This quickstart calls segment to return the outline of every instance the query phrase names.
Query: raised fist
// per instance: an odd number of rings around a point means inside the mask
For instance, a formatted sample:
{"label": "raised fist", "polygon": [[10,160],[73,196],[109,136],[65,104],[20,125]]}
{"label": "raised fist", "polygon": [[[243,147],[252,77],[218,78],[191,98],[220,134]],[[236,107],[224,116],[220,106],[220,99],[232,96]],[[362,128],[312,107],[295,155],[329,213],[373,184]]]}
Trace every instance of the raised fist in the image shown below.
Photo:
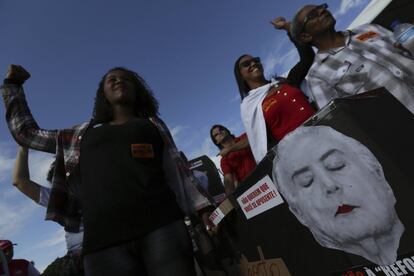
{"label": "raised fist", "polygon": [[271,24],[277,29],[282,29],[289,30],[290,26],[290,22],[289,21],[288,23],[284,17],[278,17],[271,21]]}
{"label": "raised fist", "polygon": [[23,67],[19,65],[14,65],[12,64],[8,66],[8,70],[6,75],[6,79],[8,79],[13,80],[18,82],[23,83],[28,79],[31,77],[30,73],[23,68]]}

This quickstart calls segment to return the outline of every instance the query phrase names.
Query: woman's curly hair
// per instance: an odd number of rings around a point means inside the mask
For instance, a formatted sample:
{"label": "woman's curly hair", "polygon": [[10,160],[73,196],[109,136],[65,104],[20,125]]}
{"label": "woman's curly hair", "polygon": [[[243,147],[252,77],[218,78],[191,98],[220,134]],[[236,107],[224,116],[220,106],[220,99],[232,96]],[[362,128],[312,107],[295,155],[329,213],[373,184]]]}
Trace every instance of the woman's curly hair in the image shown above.
{"label": "woman's curly hair", "polygon": [[159,104],[148,85],[146,83],[144,79],[135,72],[130,70],[123,67],[114,67],[107,72],[102,78],[99,85],[96,95],[93,112],[93,119],[95,123],[99,123],[111,121],[113,118],[113,111],[108,100],[105,98],[104,91],[104,84],[106,76],[111,72],[116,71],[122,71],[128,74],[128,76],[133,82],[136,88],[136,98],[134,106],[135,115],[139,117],[147,118],[158,115]]}

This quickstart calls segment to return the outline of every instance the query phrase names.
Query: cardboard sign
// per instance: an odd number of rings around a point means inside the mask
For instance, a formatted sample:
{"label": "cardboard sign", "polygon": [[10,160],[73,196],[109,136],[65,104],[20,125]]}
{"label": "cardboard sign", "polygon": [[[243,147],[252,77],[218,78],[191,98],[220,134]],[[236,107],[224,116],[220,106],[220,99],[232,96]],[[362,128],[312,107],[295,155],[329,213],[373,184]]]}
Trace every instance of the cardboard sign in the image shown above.
{"label": "cardboard sign", "polygon": [[225,216],[220,209],[221,208],[216,208],[211,214],[209,217],[210,220],[217,226],[224,217]]}
{"label": "cardboard sign", "polygon": [[241,268],[241,272],[243,276],[266,276],[270,275],[281,276],[292,276],[288,269],[283,259],[279,258],[265,259],[264,255],[262,251],[261,247],[257,247],[260,257],[260,261],[249,262],[247,258],[243,255],[242,256],[240,264]]}
{"label": "cardboard sign", "polygon": [[259,181],[240,196],[237,199],[237,200],[247,219],[249,219],[283,203],[283,200],[269,176],[265,176],[264,178]]}
{"label": "cardboard sign", "polygon": [[229,199],[225,199],[211,214],[209,217],[210,220],[217,226],[227,214],[231,212],[234,208]]}

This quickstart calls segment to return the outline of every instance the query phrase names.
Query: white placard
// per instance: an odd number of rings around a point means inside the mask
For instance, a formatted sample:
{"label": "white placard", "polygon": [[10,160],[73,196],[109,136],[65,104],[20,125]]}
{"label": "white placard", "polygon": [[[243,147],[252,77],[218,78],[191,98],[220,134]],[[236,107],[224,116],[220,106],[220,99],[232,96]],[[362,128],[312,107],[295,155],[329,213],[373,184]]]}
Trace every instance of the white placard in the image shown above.
{"label": "white placard", "polygon": [[225,216],[222,211],[218,208],[216,208],[211,214],[209,217],[210,220],[217,226]]}
{"label": "white placard", "polygon": [[284,202],[279,192],[277,191],[275,186],[269,176],[265,176],[264,178],[259,181],[254,185],[237,198],[237,200],[247,219],[249,219],[270,209],[283,203]]}

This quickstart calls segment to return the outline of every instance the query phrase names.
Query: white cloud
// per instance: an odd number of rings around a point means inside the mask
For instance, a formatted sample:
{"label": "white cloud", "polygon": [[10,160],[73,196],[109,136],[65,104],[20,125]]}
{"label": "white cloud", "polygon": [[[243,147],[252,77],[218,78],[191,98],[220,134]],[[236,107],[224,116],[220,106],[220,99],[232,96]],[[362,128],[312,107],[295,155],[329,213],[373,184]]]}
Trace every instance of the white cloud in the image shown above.
{"label": "white cloud", "polygon": [[[213,162],[218,170],[221,172],[221,168],[220,164],[221,158],[221,156],[208,156]],[[222,175],[220,172],[219,176],[220,174],[220,178]]]}
{"label": "white cloud", "polygon": [[343,15],[347,13],[352,9],[366,4],[369,1],[365,0],[342,0],[339,8],[335,13],[334,11],[334,16],[337,17]]}
{"label": "white cloud", "polygon": [[276,71],[282,71],[282,69],[277,67],[281,65],[283,66],[284,65],[284,61],[286,54],[286,47],[288,47],[288,39],[280,36],[279,35],[277,40],[270,43],[268,48],[265,52],[263,60],[264,71],[266,75],[267,74],[272,75],[276,73]]}
{"label": "white cloud", "polygon": [[179,139],[179,137],[183,130],[188,129],[188,127],[186,126],[180,125],[176,125],[178,126],[175,126],[171,128],[170,127],[170,132],[175,142],[176,142],[176,144]]}
{"label": "white cloud", "polygon": [[241,101],[240,95],[238,94],[236,95],[230,99],[230,103],[239,102]]}
{"label": "white cloud", "polygon": [[43,273],[46,268],[47,268],[49,264],[45,264],[41,263],[42,264],[35,263],[35,268],[41,273]]}
{"label": "white cloud", "polygon": [[49,234],[51,237],[44,239],[37,243],[33,246],[26,250],[23,254],[26,256],[36,256],[36,268],[42,273],[51,263],[55,258],[65,255],[67,251],[65,236],[65,232],[63,228],[59,228],[59,229]]}
{"label": "white cloud", "polygon": [[50,166],[54,159],[54,156],[50,154],[45,153],[31,150],[29,154],[29,159],[30,177],[33,181],[40,184],[44,186],[50,186],[47,182],[47,174],[49,170]]}
{"label": "white cloud", "polygon": [[0,142],[0,183],[4,183],[7,177],[9,176],[14,164],[14,154],[16,153],[15,146],[13,143]]}
{"label": "white cloud", "polygon": [[37,248],[42,249],[58,245],[63,246],[61,245],[66,246],[65,233],[65,232],[63,228],[61,228],[53,234],[53,236],[47,239],[40,242],[36,247]]}
{"label": "white cloud", "polygon": [[197,147],[189,154],[190,158],[190,159],[195,158],[202,155],[213,156],[217,155],[218,151],[218,149],[212,142],[210,136],[207,137],[206,136],[201,144],[201,146]]}
{"label": "white cloud", "polygon": [[7,202],[0,197],[0,239],[9,239],[17,234],[24,229],[26,222],[31,216],[37,208],[32,202],[26,201],[23,203],[13,203]]}
{"label": "white cloud", "polygon": [[290,69],[299,61],[299,56],[296,49],[293,44],[289,45],[286,43],[289,39],[284,39],[276,48],[268,51],[263,61],[264,67],[264,71],[268,79],[276,74],[279,76],[286,76]]}
{"label": "white cloud", "polygon": [[[12,173],[18,146],[11,142],[0,142],[0,226],[0,236],[5,238],[14,236],[22,231],[35,211],[42,207],[33,203],[30,199],[20,200],[21,196],[19,191],[14,187],[12,185]],[[46,174],[52,159],[51,155],[49,155],[37,152],[31,152],[29,158],[29,165],[32,179],[42,184],[46,183]]]}
{"label": "white cloud", "polygon": [[[44,218],[44,208],[36,204],[28,198],[22,195],[16,188],[12,186],[12,175],[17,149],[17,145],[13,142],[4,142],[0,141],[0,239],[9,239],[17,241],[22,239],[21,237],[29,234]],[[66,246],[63,227],[39,242],[34,242],[34,245],[23,244],[18,248],[17,253],[19,258],[36,259],[36,268],[41,271],[45,269],[53,259],[60,255],[64,255],[66,251]],[[51,154],[34,151],[29,151],[29,164],[31,179],[36,182],[42,185],[47,185],[46,176],[53,158]],[[39,240],[39,237],[33,237],[33,241]],[[44,235],[49,235],[46,231]]]}
{"label": "white cloud", "polygon": [[[53,160],[53,155],[37,151],[33,151],[31,150],[29,154],[29,161],[30,175],[32,180],[42,185],[47,185],[46,177],[49,170],[50,165]],[[7,142],[0,142],[0,183],[5,183],[7,179],[11,179],[16,156],[17,154],[17,145],[13,143]]]}
{"label": "white cloud", "polygon": [[15,144],[7,142],[0,142],[0,218],[0,239],[7,238],[22,229],[24,222],[30,214],[33,208],[32,204],[23,204],[14,201],[16,194],[11,184],[11,175],[14,164],[14,157],[16,152],[16,148]]}

